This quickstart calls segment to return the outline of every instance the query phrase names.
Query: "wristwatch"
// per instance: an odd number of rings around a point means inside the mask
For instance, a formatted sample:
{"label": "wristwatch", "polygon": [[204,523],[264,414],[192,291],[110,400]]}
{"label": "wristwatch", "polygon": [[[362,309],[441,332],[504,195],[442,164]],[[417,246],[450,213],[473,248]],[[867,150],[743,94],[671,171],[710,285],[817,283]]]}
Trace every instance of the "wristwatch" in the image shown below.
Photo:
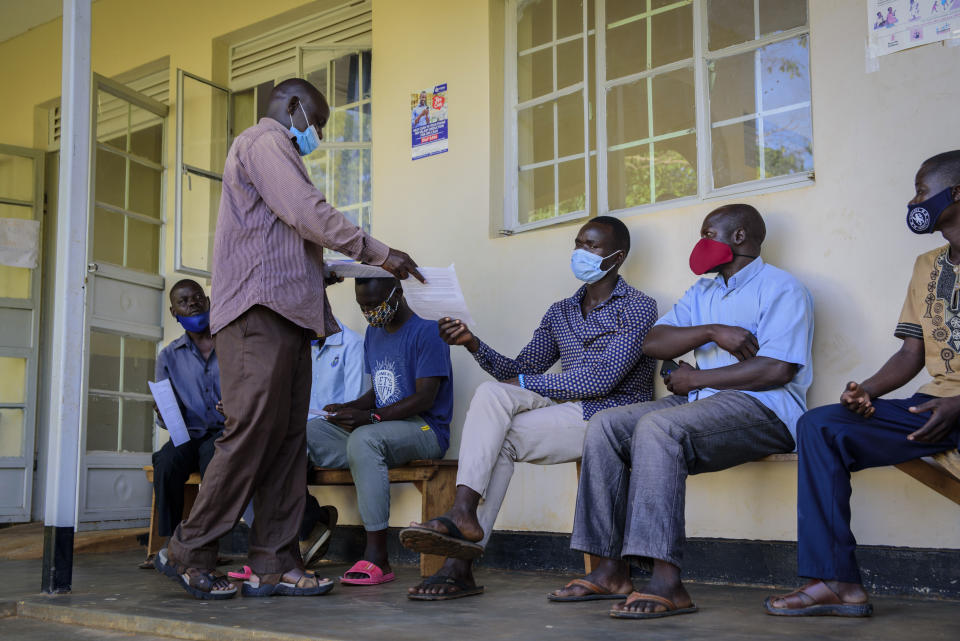
{"label": "wristwatch", "polygon": [[371,411],[369,417],[371,423],[373,424],[378,423],[382,421],[382,417],[373,411]]}

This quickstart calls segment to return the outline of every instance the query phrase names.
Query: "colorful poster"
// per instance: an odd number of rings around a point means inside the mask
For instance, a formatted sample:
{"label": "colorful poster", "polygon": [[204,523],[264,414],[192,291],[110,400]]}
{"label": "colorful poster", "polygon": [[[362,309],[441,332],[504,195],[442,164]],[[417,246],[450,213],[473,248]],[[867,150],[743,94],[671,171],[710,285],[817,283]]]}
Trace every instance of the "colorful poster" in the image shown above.
{"label": "colorful poster", "polygon": [[868,24],[870,55],[874,57],[885,55],[924,44],[960,37],[960,0],[868,0]]}
{"label": "colorful poster", "polygon": [[416,160],[448,151],[447,96],[447,83],[435,86],[431,89],[427,89],[411,94],[412,159]]}

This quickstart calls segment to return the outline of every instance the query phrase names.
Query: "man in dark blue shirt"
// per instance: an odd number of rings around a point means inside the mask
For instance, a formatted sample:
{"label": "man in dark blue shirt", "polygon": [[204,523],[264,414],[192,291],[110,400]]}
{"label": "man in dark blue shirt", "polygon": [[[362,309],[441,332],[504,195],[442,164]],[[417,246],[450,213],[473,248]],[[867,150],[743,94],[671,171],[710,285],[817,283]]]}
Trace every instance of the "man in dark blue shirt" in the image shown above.
{"label": "man in dark blue shirt", "polygon": [[392,581],[394,577],[388,562],[387,542],[390,496],[387,468],[406,464],[411,460],[441,458],[448,445],[453,402],[452,370],[449,347],[439,336],[436,323],[422,319],[408,307],[398,280],[394,278],[358,278],[356,282],[356,299],[369,325],[364,338],[364,369],[372,378],[372,389],[352,402],[325,406],[326,421],[312,421],[307,429],[311,460],[321,467],[350,468],[357,492],[358,507],[366,532],[366,545],[362,558],[340,578],[343,584],[372,585]]}
{"label": "man in dark blue shirt", "polygon": [[[456,498],[453,508],[445,515],[401,531],[401,543],[417,551],[448,556],[443,569],[409,590],[408,597],[417,600],[446,600],[480,593],[472,574],[472,561],[485,549],[517,461],[551,464],[580,460],[588,419],[600,410],[653,399],[654,359],[644,356],[640,344],[657,319],[656,301],[624,282],[618,272],[630,248],[630,233],[621,220],[606,216],[594,218],[578,231],[571,260],[573,275],[584,283],[573,296],[552,304],[528,344],[514,360],[500,354],[471,333],[459,319],[440,319],[440,334],[450,345],[465,345],[480,366],[496,379],[478,386],[464,421],[460,450]],[[562,367],[560,373],[546,373],[559,360]]]}
{"label": "man in dark blue shirt", "polygon": [[[157,359],[155,377],[157,382],[168,378],[174,391],[191,439],[177,447],[169,440],[153,456],[154,484],[159,536],[169,537],[183,517],[184,497],[183,486],[191,474],[198,471],[202,477],[214,453],[214,443],[223,431],[225,417],[222,412],[219,367],[209,326],[210,301],[201,286],[193,280],[185,279],[176,283],[170,291],[170,312],[186,330],[184,334],[164,348]],[[140,567],[146,569],[153,568],[152,554]],[[158,414],[158,423],[164,427]]]}

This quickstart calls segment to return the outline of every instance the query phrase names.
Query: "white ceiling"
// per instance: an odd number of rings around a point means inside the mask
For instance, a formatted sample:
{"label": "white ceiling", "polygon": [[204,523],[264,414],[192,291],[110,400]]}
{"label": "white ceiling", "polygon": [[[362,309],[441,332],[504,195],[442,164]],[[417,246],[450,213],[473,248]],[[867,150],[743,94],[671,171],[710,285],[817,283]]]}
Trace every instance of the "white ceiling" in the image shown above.
{"label": "white ceiling", "polygon": [[62,12],[62,0],[0,0],[0,43],[21,34],[33,28],[58,18]]}

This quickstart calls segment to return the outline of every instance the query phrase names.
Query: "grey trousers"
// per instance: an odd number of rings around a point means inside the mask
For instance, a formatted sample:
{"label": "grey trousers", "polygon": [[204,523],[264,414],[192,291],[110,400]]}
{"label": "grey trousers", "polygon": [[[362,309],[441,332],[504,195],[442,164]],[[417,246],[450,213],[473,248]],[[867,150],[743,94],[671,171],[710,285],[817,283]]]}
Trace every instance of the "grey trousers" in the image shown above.
{"label": "grey trousers", "polygon": [[309,459],[314,466],[351,470],[358,498],[358,509],[366,531],[378,531],[388,528],[390,505],[390,493],[388,468],[403,465],[412,460],[439,458],[442,454],[434,432],[419,415],[408,419],[382,422],[358,427],[350,432],[320,418],[309,420],[306,429]]}
{"label": "grey trousers", "polygon": [[650,559],[659,559],[681,567],[685,537],[685,491],[687,475],[722,470],[775,453],[789,452],[794,449],[794,440],[783,422],[759,401],[741,391],[724,391],[692,403],[684,396],[671,396],[655,401],[604,410],[591,418],[585,440],[571,548],[606,558],[638,558],[646,565]]}

